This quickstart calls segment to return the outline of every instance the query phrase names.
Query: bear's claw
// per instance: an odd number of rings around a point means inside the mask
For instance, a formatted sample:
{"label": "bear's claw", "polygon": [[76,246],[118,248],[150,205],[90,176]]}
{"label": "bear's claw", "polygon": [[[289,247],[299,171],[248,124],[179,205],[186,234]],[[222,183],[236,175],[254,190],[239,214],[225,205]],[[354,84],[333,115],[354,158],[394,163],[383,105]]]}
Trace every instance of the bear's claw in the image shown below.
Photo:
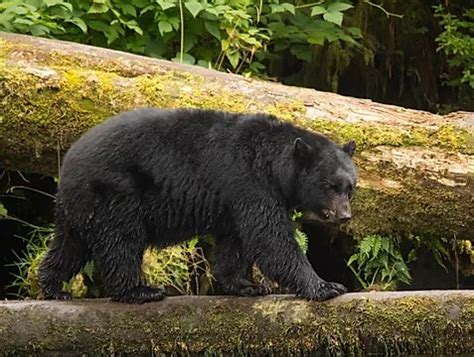
{"label": "bear's claw", "polygon": [[309,300],[323,301],[331,299],[343,294],[347,292],[347,288],[341,284],[333,282],[319,281],[318,282],[315,287],[306,292],[301,295]]}

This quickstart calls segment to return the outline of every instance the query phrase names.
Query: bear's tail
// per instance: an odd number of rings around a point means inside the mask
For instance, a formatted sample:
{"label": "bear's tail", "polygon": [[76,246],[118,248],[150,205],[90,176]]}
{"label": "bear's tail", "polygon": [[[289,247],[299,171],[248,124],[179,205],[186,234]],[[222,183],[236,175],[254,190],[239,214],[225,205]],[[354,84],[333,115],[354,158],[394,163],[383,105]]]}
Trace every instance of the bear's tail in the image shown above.
{"label": "bear's tail", "polygon": [[88,260],[88,251],[86,246],[80,237],[76,236],[70,228],[66,221],[57,211],[57,215],[54,239],[50,243],[45,257],[40,264],[38,274],[39,282],[45,299],[70,299],[71,295],[61,290],[61,284],[68,281],[78,273]]}

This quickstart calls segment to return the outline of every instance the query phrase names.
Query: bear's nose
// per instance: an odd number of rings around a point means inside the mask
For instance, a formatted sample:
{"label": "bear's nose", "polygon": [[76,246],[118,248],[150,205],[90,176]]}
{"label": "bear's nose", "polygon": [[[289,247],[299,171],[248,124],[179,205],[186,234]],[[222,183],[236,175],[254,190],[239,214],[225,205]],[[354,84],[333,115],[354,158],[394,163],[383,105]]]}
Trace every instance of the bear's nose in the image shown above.
{"label": "bear's nose", "polygon": [[346,209],[339,211],[337,215],[337,220],[338,218],[339,222],[344,223],[350,220],[351,218],[351,211],[349,207],[346,207]]}
{"label": "bear's nose", "polygon": [[339,219],[340,223],[344,223],[348,222],[351,218],[350,214],[349,216],[341,217],[339,217]]}

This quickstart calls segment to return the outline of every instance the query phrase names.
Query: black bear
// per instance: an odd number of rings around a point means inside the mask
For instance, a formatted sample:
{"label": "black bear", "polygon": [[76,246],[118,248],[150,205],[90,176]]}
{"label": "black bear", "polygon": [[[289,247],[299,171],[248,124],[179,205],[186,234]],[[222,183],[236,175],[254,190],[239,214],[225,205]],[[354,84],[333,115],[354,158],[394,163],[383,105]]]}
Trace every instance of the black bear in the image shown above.
{"label": "black bear", "polygon": [[70,299],[69,295],[61,290],[61,283],[79,272],[86,262],[92,260],[103,281],[108,295],[115,301],[138,303],[163,299],[163,289],[148,287],[141,282],[141,266],[144,249],[149,246],[164,247],[186,240],[196,234],[212,234],[216,239],[216,253],[215,276],[228,293],[239,295],[263,295],[267,289],[252,282],[249,273],[255,263],[264,274],[299,296],[320,301],[346,293],[345,287],[337,283],[327,282],[318,276],[297,244],[288,211],[295,209],[312,212],[323,221],[338,223],[350,219],[350,202],[356,183],[356,173],[352,158],[355,148],[354,140],[340,147],[324,136],[299,128],[265,114],[235,114],[208,110],[186,109],[169,110],[139,109],[120,114],[91,129],[70,148],[63,161],[56,203],[56,234],[40,267],[39,278],[45,298],[53,299]]}

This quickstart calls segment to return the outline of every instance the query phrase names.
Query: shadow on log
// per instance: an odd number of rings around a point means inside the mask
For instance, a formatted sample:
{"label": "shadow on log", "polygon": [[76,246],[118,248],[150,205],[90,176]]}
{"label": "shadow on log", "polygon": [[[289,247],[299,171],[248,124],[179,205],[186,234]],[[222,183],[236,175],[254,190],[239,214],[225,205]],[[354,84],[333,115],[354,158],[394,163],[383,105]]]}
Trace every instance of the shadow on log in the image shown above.
{"label": "shadow on log", "polygon": [[348,227],[349,233],[358,236],[377,233],[392,236],[417,236],[469,239],[474,235],[474,113],[459,112],[444,116],[339,95],[255,80],[198,67],[138,56],[121,52],[64,42],[19,35],[0,33],[0,167],[56,175],[60,163],[58,158],[83,132],[111,115],[135,107],[150,106],[165,107],[199,107],[241,112],[266,112],[328,135],[340,143],[353,138],[359,143],[355,159],[359,169],[360,187],[355,198],[353,219]]}
{"label": "shadow on log", "polygon": [[196,354],[217,355],[240,355],[363,354],[373,353],[396,354],[459,354],[472,355],[474,351],[474,291],[419,291],[413,292],[379,293],[350,293],[324,303],[309,302],[288,296],[269,296],[261,298],[246,298],[207,296],[192,296],[170,297],[161,302],[141,305],[127,305],[101,300],[79,300],[64,302],[36,301],[20,301],[0,302],[0,352],[10,354],[23,352],[36,353],[114,353],[190,355]]}

